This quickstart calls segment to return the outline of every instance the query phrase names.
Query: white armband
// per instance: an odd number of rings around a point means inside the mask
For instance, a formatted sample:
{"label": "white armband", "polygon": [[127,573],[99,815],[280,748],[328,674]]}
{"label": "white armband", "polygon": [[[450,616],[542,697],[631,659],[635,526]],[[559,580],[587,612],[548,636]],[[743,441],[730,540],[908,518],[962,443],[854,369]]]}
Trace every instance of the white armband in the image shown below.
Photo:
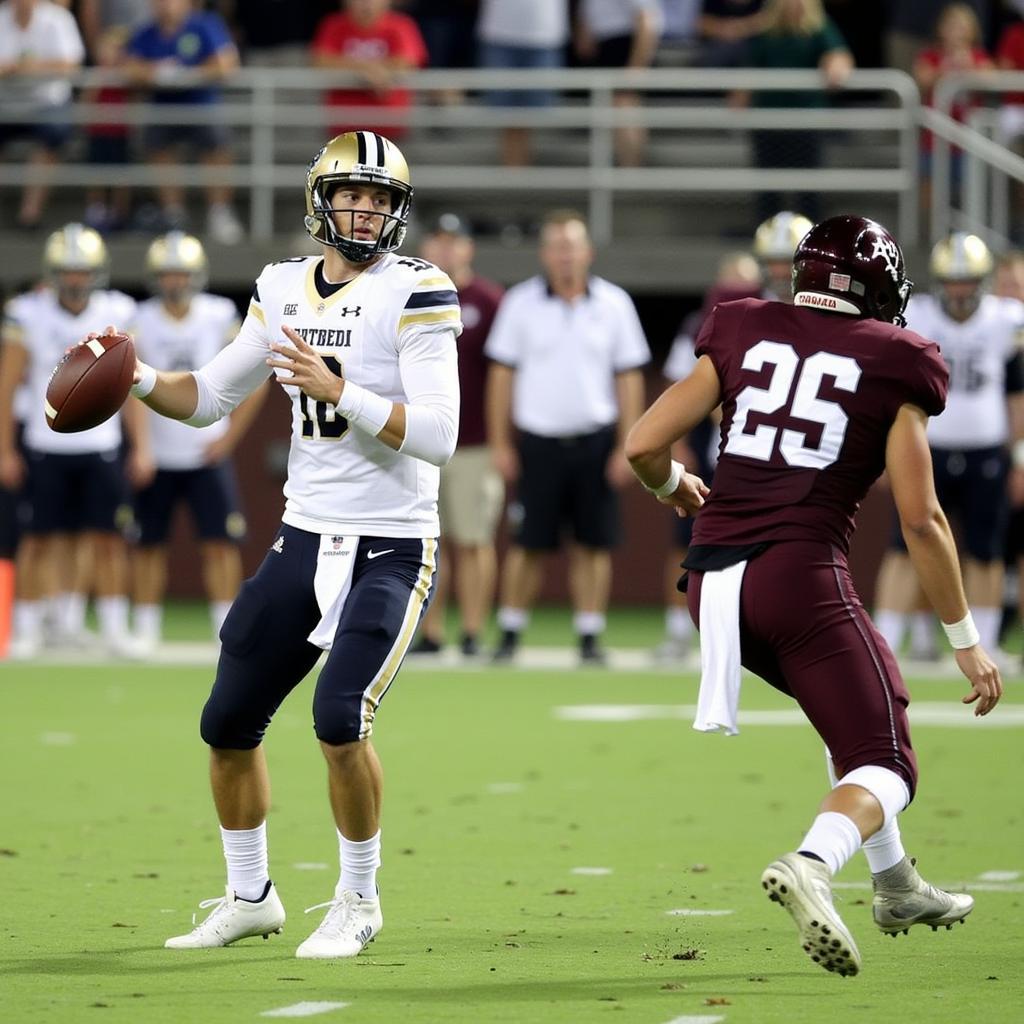
{"label": "white armband", "polygon": [[373,436],[378,435],[390,418],[393,408],[392,402],[346,379],[336,409],[353,426]]}
{"label": "white armband", "polygon": [[658,499],[662,499],[667,497],[674,493],[678,488],[685,472],[685,466],[680,462],[672,459],[669,477],[662,485],[656,488],[646,487],[647,490]]}
{"label": "white armband", "polygon": [[157,382],[157,371],[148,365],[140,361],[136,361],[140,374],[140,378],[138,382],[133,383],[130,389],[130,394],[137,398],[142,399],[149,395],[155,387]]}
{"label": "white armband", "polygon": [[973,647],[980,642],[980,636],[970,612],[968,611],[967,615],[956,623],[948,624],[943,621],[942,626],[952,647],[957,650]]}

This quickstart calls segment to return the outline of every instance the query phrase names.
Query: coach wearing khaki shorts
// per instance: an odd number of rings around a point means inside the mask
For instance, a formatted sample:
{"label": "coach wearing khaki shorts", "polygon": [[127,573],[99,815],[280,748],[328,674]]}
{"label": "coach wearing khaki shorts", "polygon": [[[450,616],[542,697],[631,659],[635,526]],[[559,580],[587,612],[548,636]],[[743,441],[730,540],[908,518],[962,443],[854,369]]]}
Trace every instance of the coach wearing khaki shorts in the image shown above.
{"label": "coach wearing khaki shorts", "polygon": [[454,548],[455,584],[461,620],[461,652],[468,657],[479,653],[479,635],[490,614],[496,579],[495,533],[504,502],[504,484],[495,467],[486,439],[484,396],[488,361],[483,351],[503,292],[498,285],[473,273],[474,245],[466,222],[450,212],[441,216],[423,241],[420,253],[450,276],[458,291],[464,328],[458,343],[461,398],[460,427],[455,455],[441,473],[438,503],[442,537],[442,557],[434,599],[420,627],[420,638],[413,653],[437,654],[443,645],[445,603],[453,568],[448,550]]}

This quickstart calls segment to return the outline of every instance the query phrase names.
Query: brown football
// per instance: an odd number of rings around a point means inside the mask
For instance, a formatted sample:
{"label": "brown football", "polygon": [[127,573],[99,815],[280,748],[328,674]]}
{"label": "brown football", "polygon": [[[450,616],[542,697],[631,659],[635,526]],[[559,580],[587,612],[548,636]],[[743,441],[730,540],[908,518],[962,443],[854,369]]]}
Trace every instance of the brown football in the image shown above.
{"label": "brown football", "polygon": [[67,352],[52,372],[47,388],[45,410],[48,425],[56,432],[68,433],[83,431],[96,426],[113,416],[124,404],[133,381],[136,360],[133,341],[128,335],[118,333],[85,341]]}

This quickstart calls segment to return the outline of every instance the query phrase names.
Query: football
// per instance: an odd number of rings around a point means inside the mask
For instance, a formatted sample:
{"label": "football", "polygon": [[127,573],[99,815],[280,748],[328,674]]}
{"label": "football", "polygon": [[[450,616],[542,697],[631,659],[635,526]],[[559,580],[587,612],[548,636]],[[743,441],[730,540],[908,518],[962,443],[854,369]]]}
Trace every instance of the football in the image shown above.
{"label": "football", "polygon": [[45,406],[47,424],[56,432],[69,433],[83,431],[96,426],[113,416],[124,404],[133,381],[136,360],[133,341],[128,335],[119,333],[90,339],[69,350],[53,370],[47,388]]}

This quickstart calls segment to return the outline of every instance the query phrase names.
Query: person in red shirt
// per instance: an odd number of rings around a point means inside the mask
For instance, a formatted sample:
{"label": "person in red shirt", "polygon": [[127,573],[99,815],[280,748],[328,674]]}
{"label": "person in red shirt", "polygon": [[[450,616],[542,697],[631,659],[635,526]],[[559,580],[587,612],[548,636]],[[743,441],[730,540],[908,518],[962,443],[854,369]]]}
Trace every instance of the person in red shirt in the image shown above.
{"label": "person in red shirt", "polygon": [[[332,107],[359,107],[404,110],[411,106],[411,91],[395,86],[395,80],[404,71],[425,66],[428,60],[426,47],[417,25],[411,17],[390,10],[390,0],[344,0],[342,12],[326,16],[318,26],[312,44],[313,66],[353,72],[366,82],[364,88],[333,89],[327,95],[327,104]],[[405,135],[406,125],[392,123],[378,127],[361,118],[332,126],[330,130],[335,134],[358,128],[383,134],[392,139]]]}

